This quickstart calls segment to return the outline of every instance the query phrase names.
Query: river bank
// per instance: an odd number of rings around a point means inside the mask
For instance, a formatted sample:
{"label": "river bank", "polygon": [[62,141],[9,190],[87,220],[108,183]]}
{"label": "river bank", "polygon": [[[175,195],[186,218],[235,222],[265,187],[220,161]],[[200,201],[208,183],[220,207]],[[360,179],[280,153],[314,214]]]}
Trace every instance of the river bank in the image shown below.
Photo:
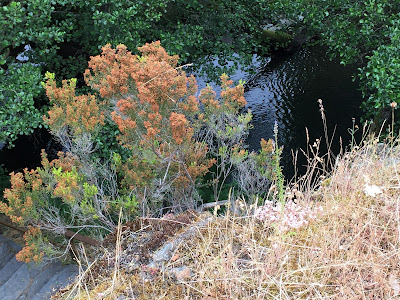
{"label": "river bank", "polygon": [[[387,144],[380,144],[377,139],[370,139],[360,147],[354,147],[336,162],[333,172],[313,186],[307,176],[286,192],[286,201],[296,195],[294,207],[285,207],[274,220],[260,217],[259,211],[265,207],[250,207],[239,199],[233,202],[224,215],[213,213],[198,215],[189,212],[179,215],[166,216],[161,219],[142,220],[145,227],[141,229],[127,224],[119,228],[111,237],[104,253],[94,265],[90,265],[89,272],[67,290],[59,294],[57,300],[73,295],[81,299],[97,298],[102,299],[156,299],[264,299],[277,297],[285,299],[314,298],[392,298],[400,295],[400,278],[398,249],[400,245],[399,233],[399,190],[400,147]],[[160,237],[157,230],[166,226],[170,229]],[[90,276],[90,268],[97,274],[95,279]],[[147,256],[135,255],[144,250]],[[321,158],[313,157],[317,164]]]}

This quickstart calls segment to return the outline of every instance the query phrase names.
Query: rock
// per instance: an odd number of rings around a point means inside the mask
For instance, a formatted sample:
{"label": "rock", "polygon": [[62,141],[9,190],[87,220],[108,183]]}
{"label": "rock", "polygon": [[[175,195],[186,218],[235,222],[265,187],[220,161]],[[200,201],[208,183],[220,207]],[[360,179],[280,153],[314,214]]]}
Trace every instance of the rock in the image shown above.
{"label": "rock", "polygon": [[23,265],[23,263],[16,260],[15,255],[14,253],[12,259],[8,261],[8,263],[4,265],[0,272],[0,286],[1,286],[10,279],[13,274]]}
{"label": "rock", "polygon": [[155,267],[156,265],[166,261],[170,260],[174,246],[172,243],[166,243],[163,247],[156,252],[154,254],[152,263],[148,266],[152,267]]}
{"label": "rock", "polygon": [[70,283],[69,279],[78,273],[78,267],[74,265],[67,266],[63,266],[59,261],[55,261],[44,263],[37,265],[33,263],[27,264],[16,260],[15,255],[21,248],[18,244],[0,235],[0,300],[14,300],[18,299],[25,300],[41,300],[50,299],[51,294],[61,287]]}
{"label": "rock", "polygon": [[268,24],[264,26],[263,29],[263,30],[268,31],[275,32],[281,30],[281,27],[279,26],[277,26],[273,24]]}
{"label": "rock", "polygon": [[284,18],[279,20],[280,24],[281,24],[286,27],[288,27],[294,24],[295,22],[292,20],[286,19]]}
{"label": "rock", "polygon": [[0,269],[4,267],[15,255],[16,253],[20,251],[22,247],[17,244],[14,242],[2,236],[0,236]]}
{"label": "rock", "polygon": [[174,267],[171,271],[175,276],[177,280],[181,281],[185,281],[189,279],[192,275],[191,269],[185,266],[181,267],[175,268]]}
{"label": "rock", "polygon": [[284,44],[289,43],[293,39],[292,35],[289,34],[281,31],[279,31],[278,27],[272,27],[269,29],[263,29],[263,37],[270,40],[271,42],[280,44]]}
{"label": "rock", "polygon": [[71,283],[77,274],[78,272],[78,267],[75,265],[70,265],[63,267],[63,269],[59,272],[54,275],[39,291],[31,300],[49,299],[54,292],[61,288],[61,287],[66,286]]}
{"label": "rock", "polygon": [[36,294],[50,278],[62,268],[61,262],[57,262],[53,263],[36,265],[34,264],[22,264],[9,279],[8,281],[3,284],[0,288],[0,295],[2,295],[3,299],[10,299],[8,300],[16,299],[16,297],[21,297],[27,299],[32,299]]}

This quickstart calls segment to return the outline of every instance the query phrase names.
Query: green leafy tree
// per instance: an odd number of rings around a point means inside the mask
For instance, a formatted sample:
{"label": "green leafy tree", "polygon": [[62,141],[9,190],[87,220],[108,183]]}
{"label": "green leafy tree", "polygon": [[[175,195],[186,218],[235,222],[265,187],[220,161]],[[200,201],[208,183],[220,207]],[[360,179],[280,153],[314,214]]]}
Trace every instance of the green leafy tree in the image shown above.
{"label": "green leafy tree", "polygon": [[[4,77],[0,82],[0,143],[12,145],[12,143],[17,137],[17,135],[29,134],[33,132],[34,128],[41,127],[42,113],[35,105],[35,98],[39,96],[41,88],[40,84],[41,78],[40,69],[35,66],[29,64],[25,64],[21,66],[17,65],[11,65],[7,71],[0,69],[0,77]],[[7,76],[3,75],[7,72]]]}
{"label": "green leafy tree", "polygon": [[388,111],[391,103],[400,103],[400,58],[399,54],[400,48],[400,20],[392,21],[392,25],[389,32],[390,42],[382,45],[372,52],[371,56],[367,56],[368,61],[366,66],[362,70],[360,77],[365,86],[366,95],[368,97],[364,105],[365,110],[368,112],[370,117],[374,117],[374,111]]}

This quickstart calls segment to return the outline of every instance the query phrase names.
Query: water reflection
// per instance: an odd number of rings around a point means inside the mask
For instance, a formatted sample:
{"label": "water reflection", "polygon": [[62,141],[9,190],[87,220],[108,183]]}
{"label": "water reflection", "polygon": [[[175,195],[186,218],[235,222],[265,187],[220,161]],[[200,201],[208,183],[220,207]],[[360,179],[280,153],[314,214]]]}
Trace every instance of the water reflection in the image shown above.
{"label": "water reflection", "polygon": [[[293,176],[294,171],[291,156],[291,149],[295,150],[300,148],[305,149],[307,141],[305,127],[309,130],[311,142],[324,135],[321,117],[317,100],[322,98],[328,125],[328,130],[330,138],[334,134],[332,145],[333,152],[339,153],[340,148],[338,136],[342,137],[345,146],[351,138],[347,129],[352,126],[352,117],[358,122],[361,115],[360,105],[363,97],[358,89],[358,82],[353,82],[352,77],[356,71],[356,67],[345,67],[334,61],[330,61],[323,48],[313,47],[303,49],[293,54],[275,58],[260,72],[255,75],[250,75],[242,71],[237,72],[232,79],[243,79],[247,81],[245,97],[253,114],[253,124],[254,128],[250,133],[248,141],[251,149],[259,149],[259,139],[264,138],[272,138],[274,122],[277,121],[279,128],[278,143],[285,146],[282,161],[287,177]],[[305,159],[299,158],[298,166],[305,164]],[[199,83],[200,87],[205,86],[205,81],[200,78]]]}

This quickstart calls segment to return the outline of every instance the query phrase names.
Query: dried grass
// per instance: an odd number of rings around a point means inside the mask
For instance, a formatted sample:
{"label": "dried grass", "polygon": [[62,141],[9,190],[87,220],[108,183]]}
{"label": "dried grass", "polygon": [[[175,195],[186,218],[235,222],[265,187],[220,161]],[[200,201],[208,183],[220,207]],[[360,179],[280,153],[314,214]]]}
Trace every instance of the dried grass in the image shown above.
{"label": "dried grass", "polygon": [[[323,207],[323,214],[307,226],[282,233],[272,226],[267,226],[253,217],[254,207],[245,206],[246,214],[233,214],[228,208],[224,216],[212,216],[206,225],[199,226],[195,236],[181,241],[170,259],[159,269],[145,276],[142,270],[119,269],[119,281],[112,281],[113,270],[102,273],[98,271],[96,280],[88,285],[88,299],[115,299],[123,295],[129,299],[391,299],[400,295],[400,148],[383,145],[372,139],[336,160],[333,173],[315,189],[308,184],[297,183],[297,201],[309,205],[316,202]],[[191,269],[191,276],[185,280],[177,280],[170,271],[179,266],[185,266]],[[366,193],[366,186],[378,186],[381,192],[371,196]],[[114,283],[113,296],[103,294]],[[180,231],[171,231],[170,239]]]}

